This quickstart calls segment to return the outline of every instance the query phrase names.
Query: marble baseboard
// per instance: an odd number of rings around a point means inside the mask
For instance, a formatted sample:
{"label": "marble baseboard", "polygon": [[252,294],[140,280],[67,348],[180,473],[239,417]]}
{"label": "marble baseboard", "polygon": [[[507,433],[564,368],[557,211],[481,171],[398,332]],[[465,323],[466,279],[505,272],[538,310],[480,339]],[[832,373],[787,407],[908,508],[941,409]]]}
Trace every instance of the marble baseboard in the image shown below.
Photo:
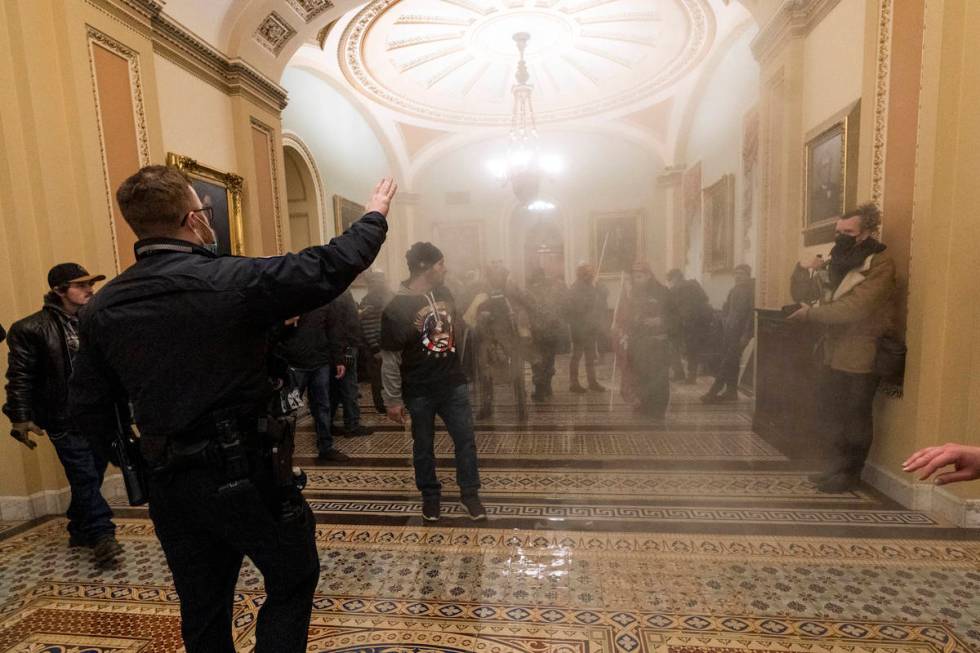
{"label": "marble baseboard", "polygon": [[916,482],[906,475],[899,475],[875,463],[867,463],[863,475],[863,480],[890,498],[912,510],[919,510],[963,528],[980,528],[980,500],[969,500],[960,498],[945,488],[922,482]]}
{"label": "marble baseboard", "polygon": [[[51,515],[60,515],[66,511],[70,501],[70,488],[66,487],[56,490],[46,490],[27,496],[0,496],[0,521],[25,521]],[[112,474],[105,478],[102,489],[103,495],[110,501],[121,498],[125,498],[125,488],[121,474]]]}

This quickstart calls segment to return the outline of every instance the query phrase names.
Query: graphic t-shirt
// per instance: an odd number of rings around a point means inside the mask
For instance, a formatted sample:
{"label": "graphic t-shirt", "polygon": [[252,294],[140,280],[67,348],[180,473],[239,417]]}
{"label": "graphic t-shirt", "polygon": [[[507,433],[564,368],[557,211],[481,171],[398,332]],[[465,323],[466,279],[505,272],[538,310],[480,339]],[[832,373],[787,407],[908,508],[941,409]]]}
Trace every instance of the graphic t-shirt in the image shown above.
{"label": "graphic t-shirt", "polygon": [[402,352],[401,372],[403,397],[407,399],[434,394],[466,383],[466,378],[461,368],[457,351],[455,324],[457,317],[452,295],[444,286],[425,294],[398,294],[386,306],[382,315],[381,336],[381,349]]}

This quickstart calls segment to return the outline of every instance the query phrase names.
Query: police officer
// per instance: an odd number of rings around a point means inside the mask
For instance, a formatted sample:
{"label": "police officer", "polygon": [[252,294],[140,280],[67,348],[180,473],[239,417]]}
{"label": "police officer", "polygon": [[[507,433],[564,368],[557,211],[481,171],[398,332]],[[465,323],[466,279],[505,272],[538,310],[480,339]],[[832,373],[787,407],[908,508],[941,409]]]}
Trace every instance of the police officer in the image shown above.
{"label": "police officer", "polygon": [[324,245],[272,258],[218,257],[210,213],[181,172],[171,167],[148,166],[124,181],[116,195],[122,214],[140,240],[135,245],[137,262],[104,287],[81,315],[81,344],[70,386],[72,412],[80,428],[91,437],[111,430],[120,398],[131,404],[149,474],[149,511],[170,568],[181,604],[182,632],[187,652],[232,653],[232,600],[243,557],[248,556],[264,576],[267,597],[258,614],[256,652],[305,652],[314,590],[320,575],[312,513],[296,488],[285,500],[271,478],[262,429],[270,389],[266,361],[270,329],[287,319],[327,303],[343,292],[373,261],[386,238],[388,209],[397,187],[390,178],[380,181],[367,205],[367,213],[344,234]]}

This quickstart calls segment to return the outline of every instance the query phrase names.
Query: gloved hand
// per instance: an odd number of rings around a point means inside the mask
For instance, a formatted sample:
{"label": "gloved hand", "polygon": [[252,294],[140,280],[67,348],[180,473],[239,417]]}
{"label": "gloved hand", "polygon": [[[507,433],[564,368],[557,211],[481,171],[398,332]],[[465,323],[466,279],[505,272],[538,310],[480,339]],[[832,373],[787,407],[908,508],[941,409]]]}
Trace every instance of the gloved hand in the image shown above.
{"label": "gloved hand", "polygon": [[30,438],[30,433],[41,435],[46,435],[43,429],[39,427],[30,420],[25,422],[17,422],[12,424],[11,436],[26,446],[30,449],[36,448],[37,443]]}

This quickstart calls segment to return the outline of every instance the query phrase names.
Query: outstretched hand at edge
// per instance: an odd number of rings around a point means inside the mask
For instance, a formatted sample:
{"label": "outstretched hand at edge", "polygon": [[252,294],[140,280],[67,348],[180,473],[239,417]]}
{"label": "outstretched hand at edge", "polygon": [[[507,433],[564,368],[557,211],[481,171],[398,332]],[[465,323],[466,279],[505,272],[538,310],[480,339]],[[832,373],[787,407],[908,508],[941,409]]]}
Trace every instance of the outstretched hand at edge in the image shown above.
{"label": "outstretched hand at edge", "polygon": [[967,446],[953,443],[949,443],[944,445],[922,449],[915,453],[903,463],[903,471],[911,473],[917,472],[920,480],[927,480],[937,471],[951,464],[955,470],[940,474],[934,478],[937,485],[943,485],[955,482],[980,478],[980,447]]}

